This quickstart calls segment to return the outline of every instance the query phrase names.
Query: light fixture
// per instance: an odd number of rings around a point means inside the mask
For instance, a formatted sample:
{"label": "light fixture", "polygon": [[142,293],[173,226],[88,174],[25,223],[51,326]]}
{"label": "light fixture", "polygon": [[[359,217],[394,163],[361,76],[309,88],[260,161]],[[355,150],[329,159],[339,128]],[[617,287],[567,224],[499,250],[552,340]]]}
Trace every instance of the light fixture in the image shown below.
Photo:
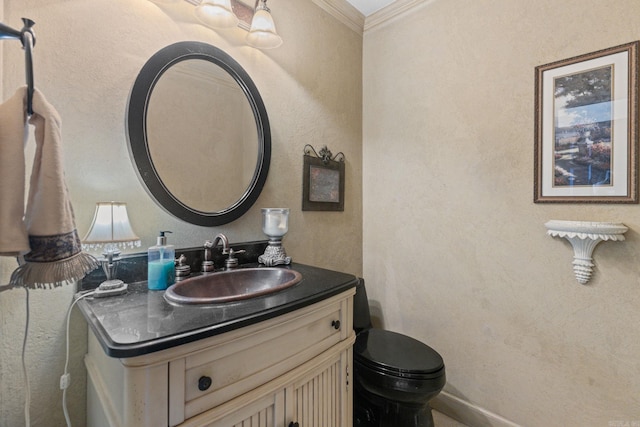
{"label": "light fixture", "polygon": [[119,260],[120,248],[127,248],[140,247],[141,243],[139,238],[133,231],[128,218],[126,203],[118,202],[98,202],[90,229],[82,240],[85,248],[91,250],[103,248],[104,259],[100,261],[106,276],[107,280],[100,284],[94,295],[96,297],[121,294],[127,290],[128,285],[121,280],[116,279],[117,265]]}
{"label": "light fixture", "polygon": [[208,26],[214,28],[228,28],[237,27],[239,20],[233,12],[230,0],[202,0],[195,10],[196,17],[203,23]]}
{"label": "light fixture", "polygon": [[282,243],[283,236],[288,232],[288,226],[289,208],[262,208],[262,214],[263,218],[262,225],[262,229],[265,235],[269,236],[269,241],[264,253],[258,259],[259,263],[263,264],[269,267],[282,264],[291,264],[291,257],[288,257]]}
{"label": "light fixture", "polygon": [[246,38],[247,43],[252,46],[261,49],[269,49],[279,47],[282,43],[282,38],[277,34],[272,16],[269,9],[266,5],[266,0],[260,0],[254,14],[249,32]]}

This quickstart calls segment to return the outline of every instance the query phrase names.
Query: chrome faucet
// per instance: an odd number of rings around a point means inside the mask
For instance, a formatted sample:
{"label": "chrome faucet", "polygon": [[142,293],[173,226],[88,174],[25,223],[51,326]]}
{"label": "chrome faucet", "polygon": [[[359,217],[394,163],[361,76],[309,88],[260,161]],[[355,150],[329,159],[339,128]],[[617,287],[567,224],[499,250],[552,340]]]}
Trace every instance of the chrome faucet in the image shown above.
{"label": "chrome faucet", "polygon": [[214,266],[212,254],[212,248],[216,247],[222,241],[222,254],[228,254],[230,249],[228,239],[224,234],[220,233],[221,234],[216,235],[213,242],[209,240],[205,241],[204,246],[204,259],[202,265],[202,272],[210,272],[214,270]]}

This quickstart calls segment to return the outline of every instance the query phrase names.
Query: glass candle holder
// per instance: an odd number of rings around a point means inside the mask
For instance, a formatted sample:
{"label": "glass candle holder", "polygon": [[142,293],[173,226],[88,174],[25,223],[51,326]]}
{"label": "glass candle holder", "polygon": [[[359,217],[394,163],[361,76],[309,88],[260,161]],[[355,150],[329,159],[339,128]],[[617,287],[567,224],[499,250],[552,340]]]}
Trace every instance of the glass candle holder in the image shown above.
{"label": "glass candle holder", "polygon": [[282,239],[288,231],[289,208],[262,208],[262,230],[269,238],[269,242],[264,254],[257,258],[259,262],[267,266],[271,266],[284,264],[287,265],[291,263],[291,257],[288,257],[282,243]]}

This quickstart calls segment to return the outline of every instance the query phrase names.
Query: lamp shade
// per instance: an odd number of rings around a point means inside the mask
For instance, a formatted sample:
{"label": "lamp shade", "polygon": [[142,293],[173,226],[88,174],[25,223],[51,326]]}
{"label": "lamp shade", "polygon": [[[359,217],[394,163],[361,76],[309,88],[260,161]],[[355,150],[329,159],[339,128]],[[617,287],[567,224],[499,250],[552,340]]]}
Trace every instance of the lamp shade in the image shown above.
{"label": "lamp shade", "polygon": [[228,28],[237,27],[239,20],[233,12],[230,0],[202,0],[195,10],[196,17],[203,23],[208,26],[215,28]]}
{"label": "lamp shade", "polygon": [[113,245],[121,247],[139,247],[141,244],[140,240],[131,227],[128,217],[126,203],[118,202],[97,202],[93,220],[90,228],[83,240],[83,244],[90,249],[95,249],[107,245]]}
{"label": "lamp shade", "polygon": [[279,47],[282,43],[282,38],[277,34],[274,22],[269,8],[267,8],[265,0],[261,0],[255,12],[252,20],[251,27],[246,39],[248,44],[259,49],[269,49]]}

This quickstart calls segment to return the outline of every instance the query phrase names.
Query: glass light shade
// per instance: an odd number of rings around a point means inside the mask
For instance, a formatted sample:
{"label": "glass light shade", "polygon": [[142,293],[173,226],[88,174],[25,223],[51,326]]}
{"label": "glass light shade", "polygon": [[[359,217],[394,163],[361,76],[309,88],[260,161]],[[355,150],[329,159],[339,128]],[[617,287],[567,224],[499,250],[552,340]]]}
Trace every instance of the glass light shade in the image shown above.
{"label": "glass light shade", "polygon": [[253,16],[251,27],[246,39],[248,44],[256,48],[265,49],[278,48],[282,43],[282,38],[277,34],[274,22],[271,14],[264,1],[261,1]]}
{"label": "glass light shade", "polygon": [[217,28],[231,28],[237,26],[239,21],[235,14],[233,12],[230,0],[204,0],[196,7],[195,12],[196,16],[201,22],[210,27]]}
{"label": "glass light shade", "polygon": [[262,227],[264,234],[272,238],[282,238],[288,231],[288,226],[289,208],[262,208],[263,219],[263,223]]}
{"label": "glass light shade", "polygon": [[104,246],[135,247],[139,247],[141,244],[139,237],[134,233],[130,224],[127,212],[126,203],[118,202],[98,202],[90,229],[82,240],[84,245],[90,249],[96,249]]}

